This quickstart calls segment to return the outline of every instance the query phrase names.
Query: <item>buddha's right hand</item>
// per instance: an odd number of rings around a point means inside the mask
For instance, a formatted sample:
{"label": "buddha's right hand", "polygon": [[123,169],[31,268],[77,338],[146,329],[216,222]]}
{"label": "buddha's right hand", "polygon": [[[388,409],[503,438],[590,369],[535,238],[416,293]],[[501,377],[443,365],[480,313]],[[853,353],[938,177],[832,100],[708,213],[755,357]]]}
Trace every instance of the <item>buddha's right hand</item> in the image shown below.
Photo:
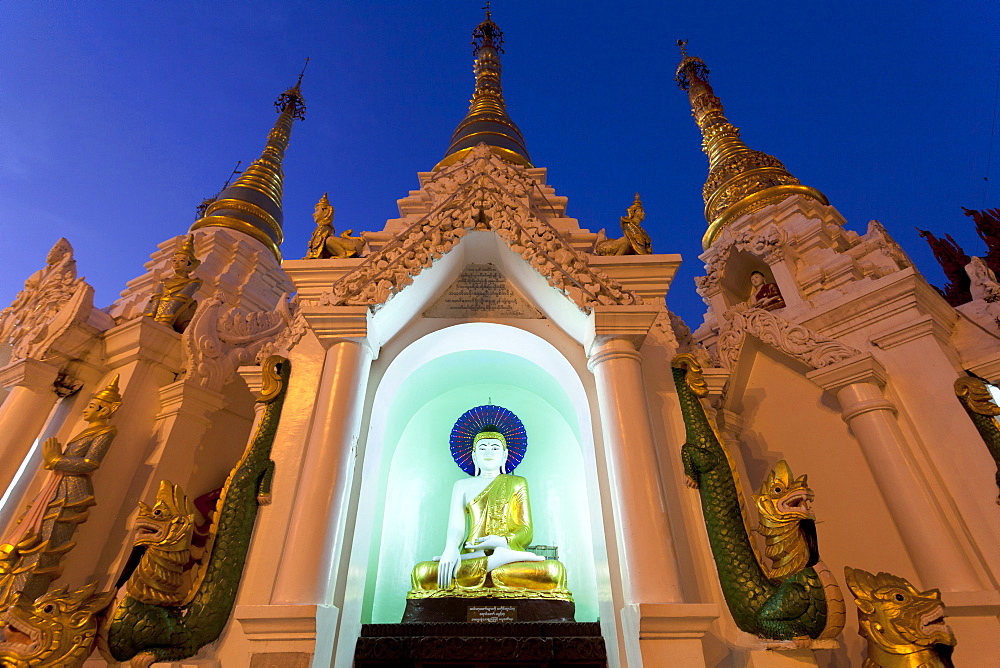
{"label": "buddha's right hand", "polygon": [[449,547],[442,554],[438,563],[437,577],[439,589],[445,589],[450,588],[461,560],[459,552],[456,547]]}

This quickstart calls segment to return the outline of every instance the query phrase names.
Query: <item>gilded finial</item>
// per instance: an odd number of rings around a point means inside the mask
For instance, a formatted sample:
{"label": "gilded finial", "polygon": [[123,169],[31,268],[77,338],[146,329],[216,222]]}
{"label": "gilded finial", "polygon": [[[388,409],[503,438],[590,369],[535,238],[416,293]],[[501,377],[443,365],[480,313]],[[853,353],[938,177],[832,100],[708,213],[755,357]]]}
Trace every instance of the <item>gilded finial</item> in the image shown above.
{"label": "gilded finial", "polygon": [[301,84],[309,59],[308,57],[304,66],[294,86],[282,93],[273,104],[279,113],[289,112],[294,119],[304,120],[306,108],[300,88]]}
{"label": "gilded finial", "polygon": [[742,140],[738,129],[729,122],[725,115],[721,101],[715,94],[708,78],[709,70],[701,58],[687,54],[687,40],[678,40],[682,59],[676,71],[675,79],[681,89],[687,91],[694,118],[703,136],[702,149],[709,157],[709,174],[703,189],[705,216],[709,226],[703,238],[703,247],[708,249],[724,226],[740,217],[781,201],[792,195],[801,195],[828,205],[826,197],[814,188],[802,185],[777,158],[762,152],[750,149]]}
{"label": "gilded finial", "polygon": [[94,394],[93,399],[107,403],[114,410],[121,406],[122,402],[122,398],[119,391],[119,384],[120,374],[116,374],[106,387]]}
{"label": "gilded finial", "polygon": [[484,20],[477,25],[472,34],[475,78],[475,88],[468,113],[456,129],[444,158],[434,169],[441,169],[460,160],[480,143],[486,143],[494,154],[507,161],[520,166],[531,167],[523,136],[507,112],[501,85],[501,71],[500,56],[503,52],[503,32],[492,19],[490,5],[486,3]]}
{"label": "gilded finial", "polygon": [[301,71],[296,83],[295,88],[299,88],[300,86],[310,59],[311,58],[307,57],[304,65]]}
{"label": "gilded finial", "polygon": [[306,108],[300,87],[305,70],[305,66],[294,85],[279,96],[274,104],[280,115],[268,135],[266,144],[261,156],[250,165],[231,186],[226,187],[208,206],[203,216],[192,225],[191,231],[205,227],[224,227],[247,235],[257,240],[270,250],[280,262],[281,257],[280,246],[283,240],[283,212],[282,208],[283,182],[282,160],[289,143],[294,119],[304,120]]}

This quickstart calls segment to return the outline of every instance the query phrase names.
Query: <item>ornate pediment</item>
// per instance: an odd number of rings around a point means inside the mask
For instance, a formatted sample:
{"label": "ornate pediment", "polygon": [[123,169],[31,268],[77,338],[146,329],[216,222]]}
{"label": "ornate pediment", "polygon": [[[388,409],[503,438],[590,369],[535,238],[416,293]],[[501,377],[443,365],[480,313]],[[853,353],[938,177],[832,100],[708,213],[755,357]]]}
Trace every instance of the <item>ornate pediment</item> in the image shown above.
{"label": "ornate pediment", "polygon": [[574,249],[531,203],[531,189],[537,185],[523,170],[499,160],[482,146],[471,152],[466,159],[430,178],[422,187],[431,200],[431,210],[366,259],[355,269],[338,280],[319,300],[321,305],[365,305],[377,308],[411,283],[416,276],[449,251],[471,230],[492,231],[537,271],[553,287],[559,290],[581,310],[588,313],[596,305],[631,305],[641,303],[641,299],[602,272],[589,267],[587,255]]}
{"label": "ornate pediment", "polygon": [[790,322],[771,312],[740,303],[725,312],[726,323],[718,337],[718,353],[721,364],[726,370],[732,370],[735,366],[747,337],[750,336],[804,363],[813,369],[818,369],[848,358],[860,355],[860,351],[834,340],[826,338],[802,325]]}
{"label": "ornate pediment", "polygon": [[43,360],[58,356],[73,357],[88,347],[95,329],[86,327],[93,310],[93,288],[77,276],[73,248],[66,239],[60,238],[47,255],[46,266],[30,276],[10,306],[0,311],[0,342],[12,345],[11,362],[29,358]]}

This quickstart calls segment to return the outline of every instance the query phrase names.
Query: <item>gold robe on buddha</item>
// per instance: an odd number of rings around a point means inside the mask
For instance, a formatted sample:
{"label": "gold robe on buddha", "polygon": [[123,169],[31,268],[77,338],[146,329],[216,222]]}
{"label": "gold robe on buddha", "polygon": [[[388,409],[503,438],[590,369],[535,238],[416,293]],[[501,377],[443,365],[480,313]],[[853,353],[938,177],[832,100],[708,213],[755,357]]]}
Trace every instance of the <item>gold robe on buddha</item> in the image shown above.
{"label": "gold robe on buddha", "polygon": [[[417,564],[412,571],[412,586],[407,598],[455,597],[534,598],[550,598],[572,601],[572,597],[566,586],[566,573],[563,564],[555,560],[512,562],[487,571],[488,557],[462,559],[455,576],[454,587],[439,589],[437,577],[438,561],[428,561]],[[526,551],[533,535],[526,479],[520,476],[500,474],[465,507],[469,532],[462,544],[490,535],[502,536],[507,539],[510,550]],[[478,550],[463,547],[461,554],[468,554]]]}

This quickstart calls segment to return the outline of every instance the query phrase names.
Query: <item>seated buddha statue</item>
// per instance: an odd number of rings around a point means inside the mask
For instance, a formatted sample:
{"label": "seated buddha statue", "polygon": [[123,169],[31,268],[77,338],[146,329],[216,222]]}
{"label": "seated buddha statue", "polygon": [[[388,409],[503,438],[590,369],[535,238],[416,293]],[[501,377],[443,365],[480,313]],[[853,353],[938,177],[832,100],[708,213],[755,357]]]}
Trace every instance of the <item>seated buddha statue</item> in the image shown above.
{"label": "seated buddha statue", "polygon": [[778,287],[774,282],[767,282],[763,273],[759,271],[753,271],[750,275],[750,295],[746,302],[750,307],[762,309],[768,311],[774,310],[785,307],[785,303]]}
{"label": "seated buddha statue", "polygon": [[526,551],[533,535],[527,483],[523,477],[507,474],[508,449],[505,437],[494,426],[486,426],[474,436],[472,452],[476,475],[456,481],[450,499],[447,535],[441,555],[434,560],[419,563],[413,569],[408,599],[457,597],[455,598],[553,599],[572,602],[572,597],[566,586],[566,571],[561,562]]}

